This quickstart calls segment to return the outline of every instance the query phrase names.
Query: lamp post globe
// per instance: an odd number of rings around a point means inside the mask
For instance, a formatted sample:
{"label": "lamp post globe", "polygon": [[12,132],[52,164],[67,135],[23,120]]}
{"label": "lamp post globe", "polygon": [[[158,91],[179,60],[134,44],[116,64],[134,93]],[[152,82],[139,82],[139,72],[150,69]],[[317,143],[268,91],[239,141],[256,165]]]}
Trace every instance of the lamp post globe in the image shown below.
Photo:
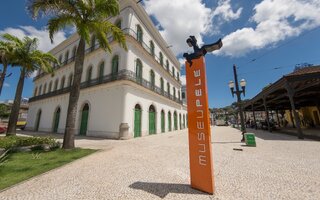
{"label": "lamp post globe", "polygon": [[241,79],[240,81],[240,85],[241,87],[245,87],[246,85],[246,80],[245,79]]}

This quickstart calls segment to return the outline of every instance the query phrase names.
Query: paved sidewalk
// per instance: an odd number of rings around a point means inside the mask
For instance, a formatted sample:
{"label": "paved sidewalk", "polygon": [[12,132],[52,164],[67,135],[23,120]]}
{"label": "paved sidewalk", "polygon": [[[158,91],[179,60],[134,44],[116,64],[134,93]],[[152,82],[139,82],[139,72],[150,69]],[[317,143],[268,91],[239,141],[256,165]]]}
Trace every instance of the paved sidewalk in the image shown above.
{"label": "paved sidewalk", "polygon": [[[44,174],[4,191],[0,195],[0,199],[28,199],[32,200],[67,199],[144,199],[219,199],[223,200],[248,199],[291,199],[315,200],[320,199],[320,142],[308,140],[297,140],[296,137],[262,132],[257,132],[257,147],[246,147],[239,143],[241,136],[238,130],[227,127],[213,127],[213,143],[216,192],[214,196],[205,194],[189,188],[188,140],[186,131],[181,131],[150,136],[125,141],[78,138],[75,145],[85,147],[97,147],[103,150],[67,165]],[[240,148],[244,151],[236,151],[232,148]]]}

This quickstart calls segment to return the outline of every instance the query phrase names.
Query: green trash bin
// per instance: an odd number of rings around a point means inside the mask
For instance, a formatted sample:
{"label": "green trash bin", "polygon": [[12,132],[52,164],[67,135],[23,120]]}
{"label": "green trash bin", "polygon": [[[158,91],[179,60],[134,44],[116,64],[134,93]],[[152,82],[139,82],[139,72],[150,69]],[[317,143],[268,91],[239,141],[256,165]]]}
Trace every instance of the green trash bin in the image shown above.
{"label": "green trash bin", "polygon": [[247,146],[251,146],[255,147],[256,145],[255,137],[254,133],[246,133],[244,134],[245,136],[245,141]]}

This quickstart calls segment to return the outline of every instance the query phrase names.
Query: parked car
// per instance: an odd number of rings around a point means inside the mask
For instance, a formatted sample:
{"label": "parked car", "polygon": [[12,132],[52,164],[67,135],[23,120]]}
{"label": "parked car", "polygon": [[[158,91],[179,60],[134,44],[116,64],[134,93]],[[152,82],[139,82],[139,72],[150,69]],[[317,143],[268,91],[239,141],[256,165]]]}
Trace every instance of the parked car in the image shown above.
{"label": "parked car", "polygon": [[16,126],[16,128],[18,128],[22,130],[24,130],[26,126],[26,119],[22,118],[18,119]]}
{"label": "parked car", "polygon": [[228,122],[227,122],[224,120],[216,120],[216,126],[228,126]]}
{"label": "parked car", "polygon": [[7,129],[8,128],[4,126],[0,126],[0,134],[3,133],[5,133]]}

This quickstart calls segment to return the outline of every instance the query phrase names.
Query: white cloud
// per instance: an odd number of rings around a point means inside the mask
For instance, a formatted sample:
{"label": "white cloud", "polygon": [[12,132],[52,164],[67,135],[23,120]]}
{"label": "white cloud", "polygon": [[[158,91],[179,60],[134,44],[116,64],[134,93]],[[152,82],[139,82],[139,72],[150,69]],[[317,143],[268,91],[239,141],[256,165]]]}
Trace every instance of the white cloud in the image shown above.
{"label": "white cloud", "polygon": [[219,0],[217,8],[213,10],[213,14],[212,12],[213,17],[216,17],[221,21],[218,23],[227,22],[238,19],[240,17],[243,8],[239,8],[234,12],[232,9],[231,4],[231,0]]}
{"label": "white cloud", "polygon": [[36,38],[35,37],[39,39],[39,44],[38,48],[43,51],[46,52],[50,50],[54,47],[61,42],[66,39],[66,34],[62,31],[60,31],[54,35],[54,43],[51,43],[48,32],[46,29],[36,29],[35,27],[31,26],[19,26],[19,28],[14,28],[10,27],[3,29],[5,30],[0,30],[0,34],[8,33],[13,35],[21,39],[25,36],[28,36],[32,38]]}
{"label": "white cloud", "polygon": [[195,35],[199,43],[202,43],[202,39],[201,35],[210,31],[212,15],[211,14],[211,9],[206,7],[200,0],[185,0],[181,1],[163,0],[145,0],[145,8],[148,14],[155,16],[163,28],[160,32],[167,42],[168,44],[173,45],[172,50],[177,54],[184,52],[189,49],[185,41],[191,35]]}
{"label": "white cloud", "polygon": [[33,71],[30,75],[29,78],[33,79],[34,78],[37,76],[38,70]]}
{"label": "white cloud", "polygon": [[186,85],[186,75],[181,75],[180,78],[182,85]]}
{"label": "white cloud", "polygon": [[[222,23],[237,19],[241,15],[242,7],[235,12],[232,11],[230,0],[220,0],[217,8],[213,9],[209,8],[200,0],[181,0],[177,1],[169,0],[145,0],[145,8],[148,14],[154,16],[158,21],[163,29],[160,32],[169,45],[173,45],[172,50],[178,55],[184,52],[192,50],[186,45],[186,40],[190,35],[194,35],[197,39],[199,45],[203,43],[202,35],[207,34],[213,34]],[[216,17],[215,21],[219,21],[219,25],[215,25],[213,30],[213,17]]]}
{"label": "white cloud", "polygon": [[254,6],[254,14],[251,19],[252,22],[256,23],[256,27],[247,27],[239,29],[223,38],[223,48],[214,54],[220,54],[237,57],[242,56],[251,51],[275,45],[280,41],[282,41],[288,38],[300,35],[303,31],[310,30],[319,26],[320,26],[320,15],[318,14],[320,9],[320,0],[264,0]]}

